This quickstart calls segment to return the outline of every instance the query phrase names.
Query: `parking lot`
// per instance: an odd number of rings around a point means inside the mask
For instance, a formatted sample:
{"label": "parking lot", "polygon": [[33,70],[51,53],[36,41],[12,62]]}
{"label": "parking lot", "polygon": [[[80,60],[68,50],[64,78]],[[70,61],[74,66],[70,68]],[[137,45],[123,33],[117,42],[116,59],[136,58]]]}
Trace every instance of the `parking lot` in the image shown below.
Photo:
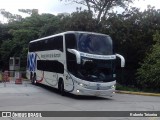
{"label": "parking lot", "polygon": [[[160,109],[160,97],[146,96],[135,95],[123,94],[116,94],[112,97],[101,98],[95,97],[73,96],[75,95],[68,94],[65,96],[61,96],[56,89],[55,89],[41,85],[36,86],[31,84],[30,81],[23,81],[23,84],[15,84],[13,80],[10,82],[4,83],[0,83],[0,111],[159,111]],[[152,120],[158,120],[158,118],[145,118],[143,119]],[[114,118],[117,120],[121,120],[126,119],[128,120],[128,118]],[[129,120],[132,119],[140,119],[138,118],[129,118]],[[79,118],[81,119],[85,119],[84,116],[83,118]],[[95,117],[94,119],[99,119]],[[101,119],[106,119],[101,117]],[[15,118],[18,119],[20,118]],[[46,118],[49,119],[51,118]]]}

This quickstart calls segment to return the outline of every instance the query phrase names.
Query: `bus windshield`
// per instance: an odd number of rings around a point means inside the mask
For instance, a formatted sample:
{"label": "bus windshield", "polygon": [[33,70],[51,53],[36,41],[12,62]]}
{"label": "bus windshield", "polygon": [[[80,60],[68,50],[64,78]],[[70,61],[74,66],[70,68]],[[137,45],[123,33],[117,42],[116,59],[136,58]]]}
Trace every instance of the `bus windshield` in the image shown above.
{"label": "bus windshield", "polygon": [[112,41],[110,37],[109,36],[101,35],[93,34],[89,34],[81,33],[80,35],[79,33],[78,42],[78,47],[79,51],[91,54],[106,55],[111,55],[113,54],[112,45]]}

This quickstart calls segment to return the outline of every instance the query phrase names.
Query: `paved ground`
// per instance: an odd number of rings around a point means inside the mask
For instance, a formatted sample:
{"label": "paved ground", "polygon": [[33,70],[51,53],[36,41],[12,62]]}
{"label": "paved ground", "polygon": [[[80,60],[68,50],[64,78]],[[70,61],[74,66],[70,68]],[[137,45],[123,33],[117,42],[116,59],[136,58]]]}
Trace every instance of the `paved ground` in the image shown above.
{"label": "paved ground", "polygon": [[[87,97],[77,97],[73,95],[68,94],[67,96],[62,96],[54,89],[46,87],[41,85],[37,86],[30,84],[30,82],[25,82],[21,85],[17,85],[12,82],[11,83],[7,83],[6,86],[4,83],[0,83],[0,111],[160,111],[160,97],[146,96],[135,95],[123,94],[116,94],[112,97],[107,98]],[[92,118],[89,117],[85,118],[84,117],[78,118],[72,118],[66,117],[68,118],[54,118],[54,119],[71,120],[69,119],[82,120],[134,120],[160,120],[160,118],[152,118],[154,117],[146,118],[102,118],[104,117],[96,118],[98,117]],[[19,120],[22,118],[0,118],[0,120]],[[53,118],[45,118],[48,120],[53,120]],[[35,120],[37,120],[41,118],[36,119],[35,117]],[[44,120],[44,118],[41,119]]]}

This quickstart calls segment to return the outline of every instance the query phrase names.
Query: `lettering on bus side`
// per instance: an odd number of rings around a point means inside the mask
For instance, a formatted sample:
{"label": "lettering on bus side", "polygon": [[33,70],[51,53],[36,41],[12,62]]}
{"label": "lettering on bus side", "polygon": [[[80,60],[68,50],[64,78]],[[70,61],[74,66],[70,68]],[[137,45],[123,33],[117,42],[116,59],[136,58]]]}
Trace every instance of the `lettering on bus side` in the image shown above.
{"label": "lettering on bus side", "polygon": [[60,57],[60,54],[54,54],[54,57]]}
{"label": "lettering on bus side", "polygon": [[57,58],[61,57],[61,54],[57,53],[58,54],[54,53],[55,54],[52,53],[50,54],[41,54],[41,58]]}

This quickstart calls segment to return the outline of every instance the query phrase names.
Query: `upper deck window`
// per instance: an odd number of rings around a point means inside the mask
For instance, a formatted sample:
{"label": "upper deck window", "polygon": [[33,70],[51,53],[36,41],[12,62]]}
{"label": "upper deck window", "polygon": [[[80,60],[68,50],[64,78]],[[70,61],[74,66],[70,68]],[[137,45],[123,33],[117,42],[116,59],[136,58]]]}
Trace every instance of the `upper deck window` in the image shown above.
{"label": "upper deck window", "polygon": [[54,36],[56,37],[47,38],[39,41],[31,42],[29,45],[29,52],[41,51],[52,50],[58,50],[63,52],[63,36]]}

